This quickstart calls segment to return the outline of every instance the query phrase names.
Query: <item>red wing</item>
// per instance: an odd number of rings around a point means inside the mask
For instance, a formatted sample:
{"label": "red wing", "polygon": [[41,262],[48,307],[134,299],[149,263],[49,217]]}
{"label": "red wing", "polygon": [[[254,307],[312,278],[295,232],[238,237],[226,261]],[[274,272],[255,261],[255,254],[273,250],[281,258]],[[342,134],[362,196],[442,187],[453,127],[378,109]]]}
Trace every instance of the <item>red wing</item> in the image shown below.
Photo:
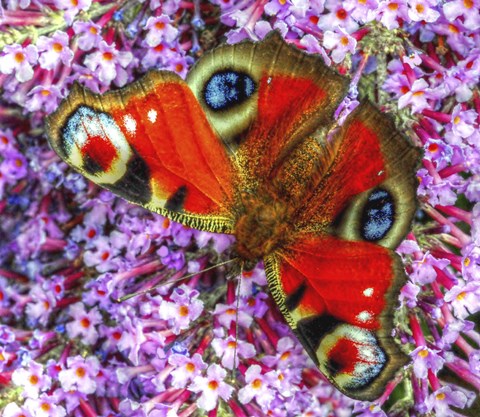
{"label": "red wing", "polygon": [[[363,103],[330,138],[310,136],[295,150],[291,158],[278,168],[276,188],[278,197],[295,204],[296,212],[292,219],[293,226],[289,243],[266,258],[266,269],[271,291],[287,320],[312,358],[329,380],[350,397],[369,400],[377,398],[383,391],[387,382],[406,361],[406,357],[397,346],[392,338],[393,316],[400,288],[406,279],[400,259],[393,251],[409,229],[415,209],[416,181],[414,175],[419,153],[396,130],[394,124],[369,103]],[[299,181],[303,174],[306,178],[305,183]],[[308,158],[304,154],[316,156]]]}
{"label": "red wing", "polygon": [[[331,160],[323,170],[320,180],[312,189],[309,195],[304,196],[295,221],[298,231],[318,233],[326,230],[349,240],[367,240],[391,248],[395,248],[407,232],[416,209],[416,191],[417,183],[415,172],[419,159],[419,152],[396,129],[393,121],[368,102],[364,102],[349,116],[346,122],[324,147],[332,154]],[[389,214],[387,208],[391,209]]]}
{"label": "red wing", "polygon": [[[260,43],[244,42],[239,44],[220,47],[204,55],[188,75],[187,82],[194,92],[205,111],[209,120],[220,136],[236,155],[236,159],[244,178],[246,191],[253,191],[260,181],[265,180],[277,164],[287,156],[294,147],[319,126],[326,126],[332,124],[334,111],[348,90],[348,80],[327,67],[319,56],[309,55],[286,43],[277,32],[273,32]],[[236,90],[244,92],[234,106],[227,100],[218,100],[224,90],[230,94]]]}
{"label": "red wing", "polygon": [[107,188],[131,202],[138,204],[195,228],[217,232],[232,232],[234,217],[233,212],[236,176],[229,158],[222,143],[211,128],[204,112],[186,83],[173,73],[151,71],[141,79],[118,91],[97,95],[76,86],[54,114],[47,120],[47,130],[52,146],[66,162],[96,183]]}
{"label": "red wing", "polygon": [[352,398],[372,400],[381,394],[387,381],[391,379],[400,366],[406,363],[406,358],[392,339],[393,311],[397,302],[399,290],[405,279],[400,259],[392,250],[367,242],[351,242],[328,236],[304,238],[291,247],[266,257],[266,269],[270,290],[286,319],[311,357],[328,379],[344,393]]}

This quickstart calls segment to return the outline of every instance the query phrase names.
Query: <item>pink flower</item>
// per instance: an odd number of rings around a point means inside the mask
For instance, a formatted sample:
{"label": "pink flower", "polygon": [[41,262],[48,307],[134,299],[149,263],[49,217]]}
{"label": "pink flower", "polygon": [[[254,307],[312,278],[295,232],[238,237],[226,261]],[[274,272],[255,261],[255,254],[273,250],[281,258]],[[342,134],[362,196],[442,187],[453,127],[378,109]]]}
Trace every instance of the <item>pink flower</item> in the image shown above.
{"label": "pink flower", "polygon": [[32,64],[36,64],[38,59],[38,53],[37,49],[34,45],[30,45],[23,47],[17,44],[6,45],[3,50],[4,55],[0,57],[0,72],[4,74],[10,74],[15,73],[15,78],[20,82],[29,81],[33,76],[33,71]]}

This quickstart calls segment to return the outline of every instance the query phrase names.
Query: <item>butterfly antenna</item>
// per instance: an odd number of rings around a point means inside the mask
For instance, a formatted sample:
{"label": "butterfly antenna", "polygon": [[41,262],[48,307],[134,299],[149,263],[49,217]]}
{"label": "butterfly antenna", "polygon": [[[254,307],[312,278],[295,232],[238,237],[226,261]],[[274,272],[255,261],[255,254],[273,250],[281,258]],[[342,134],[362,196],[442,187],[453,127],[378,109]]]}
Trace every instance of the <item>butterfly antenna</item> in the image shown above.
{"label": "butterfly antenna", "polygon": [[239,259],[237,258],[233,258],[228,260],[211,266],[199,271],[185,275],[177,279],[165,282],[163,282],[152,287],[144,290],[125,295],[115,300],[118,303],[125,301],[136,296],[146,294],[158,288],[163,286],[172,284],[183,281],[197,275],[219,267],[236,261]]}

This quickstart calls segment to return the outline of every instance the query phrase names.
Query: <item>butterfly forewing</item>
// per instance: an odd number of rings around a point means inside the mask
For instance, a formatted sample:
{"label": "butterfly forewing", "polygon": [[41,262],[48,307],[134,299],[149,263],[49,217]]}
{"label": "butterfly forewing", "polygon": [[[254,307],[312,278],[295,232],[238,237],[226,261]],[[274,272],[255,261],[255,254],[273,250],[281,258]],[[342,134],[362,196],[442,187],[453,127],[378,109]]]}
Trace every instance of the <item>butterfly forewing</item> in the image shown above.
{"label": "butterfly forewing", "polygon": [[231,232],[233,228],[236,174],[224,147],[210,126],[201,107],[184,81],[171,72],[151,71],[141,79],[118,91],[97,95],[77,85],[55,113],[47,120],[47,132],[53,147],[65,161],[90,179],[128,200],[195,228],[217,232]]}

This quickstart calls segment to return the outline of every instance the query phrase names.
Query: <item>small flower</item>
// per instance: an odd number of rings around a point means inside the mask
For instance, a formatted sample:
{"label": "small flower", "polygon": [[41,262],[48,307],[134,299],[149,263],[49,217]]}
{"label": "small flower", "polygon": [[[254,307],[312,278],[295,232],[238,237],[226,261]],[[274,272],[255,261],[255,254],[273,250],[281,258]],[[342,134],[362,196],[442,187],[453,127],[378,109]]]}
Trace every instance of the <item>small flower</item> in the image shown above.
{"label": "small flower", "polygon": [[73,28],[78,37],[78,44],[79,48],[85,51],[88,51],[95,47],[98,47],[99,42],[102,40],[101,31],[101,27],[93,22],[91,21],[84,22],[82,21],[77,21],[73,24]]}
{"label": "small flower", "polygon": [[336,63],[339,63],[343,61],[347,53],[354,53],[356,46],[356,40],[351,36],[342,28],[337,28],[337,32],[327,31],[324,34],[323,46],[327,49],[332,50],[331,55],[332,60]]}
{"label": "small flower", "polygon": [[128,79],[128,75],[125,69],[133,60],[133,56],[131,52],[127,51],[120,51],[116,49],[114,45],[109,45],[103,39],[98,46],[98,50],[86,56],[84,63],[92,72],[97,74],[101,82],[108,86],[113,80],[117,86],[124,86]]}
{"label": "small flower", "polygon": [[408,15],[412,21],[416,21],[434,22],[440,17],[440,14],[435,8],[437,2],[434,0],[408,0],[409,8]]}
{"label": "small flower", "polygon": [[40,52],[39,61],[41,67],[48,70],[54,69],[60,62],[68,66],[71,62],[73,58],[73,52],[69,46],[69,37],[66,32],[57,31],[51,36],[53,37],[40,36],[37,42],[38,51]]}
{"label": "small flower", "polygon": [[412,113],[420,112],[429,106],[427,101],[428,95],[428,83],[423,79],[418,79],[414,81],[414,82],[409,91],[401,97],[398,102],[398,107],[401,109],[409,105],[412,107]]}
{"label": "small flower", "polygon": [[164,41],[168,43],[172,43],[177,37],[178,29],[172,26],[170,18],[166,15],[162,15],[157,17],[151,17],[146,21],[145,29],[148,30],[147,34],[145,38],[146,42],[150,47],[154,47],[158,45]]}
{"label": "small flower", "polygon": [[171,372],[172,378],[172,386],[179,388],[184,388],[188,382],[193,381],[207,366],[199,353],[195,353],[191,358],[185,355],[176,353],[169,356],[168,362],[177,368]]}
{"label": "small flower", "polygon": [[418,346],[410,355],[413,360],[413,367],[415,375],[419,378],[427,378],[427,371],[430,370],[435,373],[439,371],[442,368],[445,361],[443,358],[438,355],[439,350],[433,350],[428,348],[424,346]]}
{"label": "small flower", "polygon": [[464,319],[480,310],[480,282],[468,282],[470,283],[457,285],[446,293],[444,298],[446,302],[450,303],[454,311],[457,318]]}
{"label": "small flower", "polygon": [[96,306],[87,312],[83,303],[79,302],[70,306],[69,313],[74,320],[66,324],[66,328],[70,338],[74,338],[78,336],[82,336],[82,342],[86,344],[94,344],[99,336],[95,326],[102,322],[102,318]]}
{"label": "small flower", "polygon": [[457,408],[464,408],[467,403],[467,397],[464,393],[459,390],[454,390],[449,386],[444,386],[431,394],[426,398],[425,403],[429,412],[434,411],[436,416],[444,416],[446,417],[453,416],[456,414],[450,409],[450,405]]}
{"label": "small flower", "polygon": [[238,367],[238,363],[239,357],[247,359],[254,357],[256,353],[255,348],[252,344],[243,341],[237,340],[232,335],[224,339],[217,338],[212,341],[212,346],[216,353],[221,359],[222,366],[228,369],[233,369]]}
{"label": "small flower", "polygon": [[171,298],[173,302],[163,301],[160,307],[159,312],[160,318],[171,321],[170,329],[176,334],[180,333],[180,331],[188,328],[191,322],[197,319],[203,311],[203,302],[198,300],[199,292],[195,290],[191,290],[187,285],[182,285],[175,289]]}
{"label": "small flower", "polygon": [[30,45],[23,47],[17,44],[12,45],[6,45],[3,50],[4,55],[0,57],[0,72],[4,74],[10,74],[15,73],[15,78],[20,82],[25,82],[31,80],[33,76],[33,71],[32,64],[36,64],[38,59],[38,53],[37,49],[34,45]]}
{"label": "small flower", "polygon": [[40,393],[50,388],[51,384],[51,378],[44,374],[44,369],[42,365],[34,361],[30,361],[27,368],[19,368],[14,371],[12,375],[12,380],[14,384],[23,388],[22,395],[27,398],[38,398]]}
{"label": "small flower", "polygon": [[238,391],[238,400],[243,404],[247,404],[255,398],[256,402],[262,407],[262,410],[267,411],[269,408],[274,396],[273,392],[267,379],[261,372],[261,367],[258,365],[252,365],[247,370],[245,374],[245,379],[246,385]]}
{"label": "small flower", "polygon": [[85,358],[78,356],[67,358],[67,364],[66,369],[59,371],[58,378],[63,388],[65,391],[76,390],[85,394],[92,394],[96,389],[96,378],[100,369],[100,364],[98,360],[95,356],[89,356]]}
{"label": "small flower", "polygon": [[230,399],[233,391],[233,387],[223,381],[228,373],[219,364],[211,364],[207,370],[207,377],[198,376],[194,379],[193,384],[188,388],[192,391],[201,394],[197,401],[198,406],[206,411],[212,410],[216,407],[219,397],[226,401]]}
{"label": "small flower", "polygon": [[30,410],[25,406],[20,407],[15,403],[8,403],[3,410],[2,416],[5,417],[34,417],[34,414],[30,412]]}

